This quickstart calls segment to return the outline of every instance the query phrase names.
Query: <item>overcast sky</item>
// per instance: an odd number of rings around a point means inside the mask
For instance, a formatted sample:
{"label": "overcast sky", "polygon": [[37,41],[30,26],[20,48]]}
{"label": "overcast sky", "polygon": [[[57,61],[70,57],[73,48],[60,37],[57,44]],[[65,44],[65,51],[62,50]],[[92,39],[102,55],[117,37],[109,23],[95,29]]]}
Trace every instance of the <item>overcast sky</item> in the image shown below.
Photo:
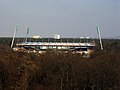
{"label": "overcast sky", "polygon": [[42,36],[43,37],[53,37],[54,34],[59,34],[63,37],[97,37],[96,29],[96,25],[100,25],[101,35],[103,37],[115,37],[120,36],[120,0],[0,0],[0,37],[5,36],[12,36],[16,24],[18,24],[19,28],[17,34],[17,36],[25,36],[27,27],[31,28],[30,29],[29,36],[38,35]]}

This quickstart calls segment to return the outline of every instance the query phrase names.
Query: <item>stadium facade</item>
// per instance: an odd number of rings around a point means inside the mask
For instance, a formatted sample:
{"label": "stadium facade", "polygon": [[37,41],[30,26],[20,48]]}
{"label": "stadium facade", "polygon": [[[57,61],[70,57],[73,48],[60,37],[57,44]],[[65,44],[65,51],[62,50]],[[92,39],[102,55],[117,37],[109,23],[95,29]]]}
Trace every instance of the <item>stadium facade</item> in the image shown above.
{"label": "stadium facade", "polygon": [[95,46],[95,43],[91,42],[79,42],[81,41],[77,42],[63,42],[61,41],[57,42],[57,40],[55,41],[51,41],[47,42],[43,41],[39,42],[40,41],[25,42],[21,42],[16,44],[16,47],[13,48],[14,51],[21,51],[31,53],[37,53],[35,52],[39,53],[43,53],[47,51],[48,50],[62,51],[66,52],[70,51],[74,53],[78,53],[83,54],[81,53],[89,54],[93,52],[95,50],[93,50]]}

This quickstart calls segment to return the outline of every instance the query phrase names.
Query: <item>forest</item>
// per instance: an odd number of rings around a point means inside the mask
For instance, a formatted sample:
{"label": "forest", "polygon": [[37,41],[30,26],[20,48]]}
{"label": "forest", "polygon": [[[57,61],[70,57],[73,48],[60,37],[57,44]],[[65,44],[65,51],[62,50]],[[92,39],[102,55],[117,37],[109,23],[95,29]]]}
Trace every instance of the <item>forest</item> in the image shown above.
{"label": "forest", "polygon": [[44,54],[27,53],[21,52],[14,52],[10,47],[10,40],[6,39],[0,39],[0,90],[120,90],[120,40],[118,39],[104,39],[103,42],[104,50],[101,51],[99,47],[99,42],[97,39],[95,40],[96,44],[96,48],[95,46],[94,51],[89,58],[85,58],[81,56],[83,55],[77,54],[72,54],[71,52],[65,53],[59,53],[52,51],[48,51]]}

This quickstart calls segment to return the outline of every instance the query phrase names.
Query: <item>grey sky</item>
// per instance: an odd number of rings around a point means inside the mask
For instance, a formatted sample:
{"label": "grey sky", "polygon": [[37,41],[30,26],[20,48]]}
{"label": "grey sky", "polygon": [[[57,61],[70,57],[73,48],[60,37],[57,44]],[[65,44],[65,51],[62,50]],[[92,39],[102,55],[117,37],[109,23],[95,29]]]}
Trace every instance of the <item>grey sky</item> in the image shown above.
{"label": "grey sky", "polygon": [[20,25],[19,26],[19,29],[17,33],[17,36],[25,36],[26,30],[29,25],[30,31],[28,36],[39,35],[43,37],[52,37],[55,33],[59,34],[63,37],[85,37],[89,36],[90,37],[97,37],[96,30],[96,25],[99,25],[101,31],[102,37],[113,37],[120,36],[120,0],[0,0],[0,36],[12,36],[16,24]]}

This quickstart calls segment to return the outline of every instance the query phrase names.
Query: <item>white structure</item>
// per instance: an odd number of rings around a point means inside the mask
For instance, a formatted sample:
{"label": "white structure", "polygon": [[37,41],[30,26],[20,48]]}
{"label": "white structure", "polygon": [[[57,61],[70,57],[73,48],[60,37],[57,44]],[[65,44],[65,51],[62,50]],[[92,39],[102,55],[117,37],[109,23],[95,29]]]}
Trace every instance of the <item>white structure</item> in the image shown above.
{"label": "white structure", "polygon": [[96,26],[97,32],[99,38],[100,46],[101,50],[103,50],[103,46],[102,42],[101,37],[99,26]]}
{"label": "white structure", "polygon": [[37,39],[39,38],[43,38],[38,35],[35,36],[31,37]]}
{"label": "white structure", "polygon": [[57,50],[62,51],[60,50],[65,51],[70,51],[79,53],[83,53],[88,54],[92,52],[93,51],[93,47],[96,45],[93,43],[82,43],[78,42],[80,43],[76,43],[62,42],[20,42],[22,43],[18,43],[16,44],[17,48],[14,48],[15,51],[19,51],[32,52],[40,52],[44,51],[45,52],[47,50]]}
{"label": "white structure", "polygon": [[18,29],[18,25],[15,26],[15,31],[14,32],[12,41],[11,45],[11,49],[13,47],[14,41],[16,34],[16,33]]}
{"label": "white structure", "polygon": [[54,39],[60,39],[60,35],[56,34],[54,34]]}

